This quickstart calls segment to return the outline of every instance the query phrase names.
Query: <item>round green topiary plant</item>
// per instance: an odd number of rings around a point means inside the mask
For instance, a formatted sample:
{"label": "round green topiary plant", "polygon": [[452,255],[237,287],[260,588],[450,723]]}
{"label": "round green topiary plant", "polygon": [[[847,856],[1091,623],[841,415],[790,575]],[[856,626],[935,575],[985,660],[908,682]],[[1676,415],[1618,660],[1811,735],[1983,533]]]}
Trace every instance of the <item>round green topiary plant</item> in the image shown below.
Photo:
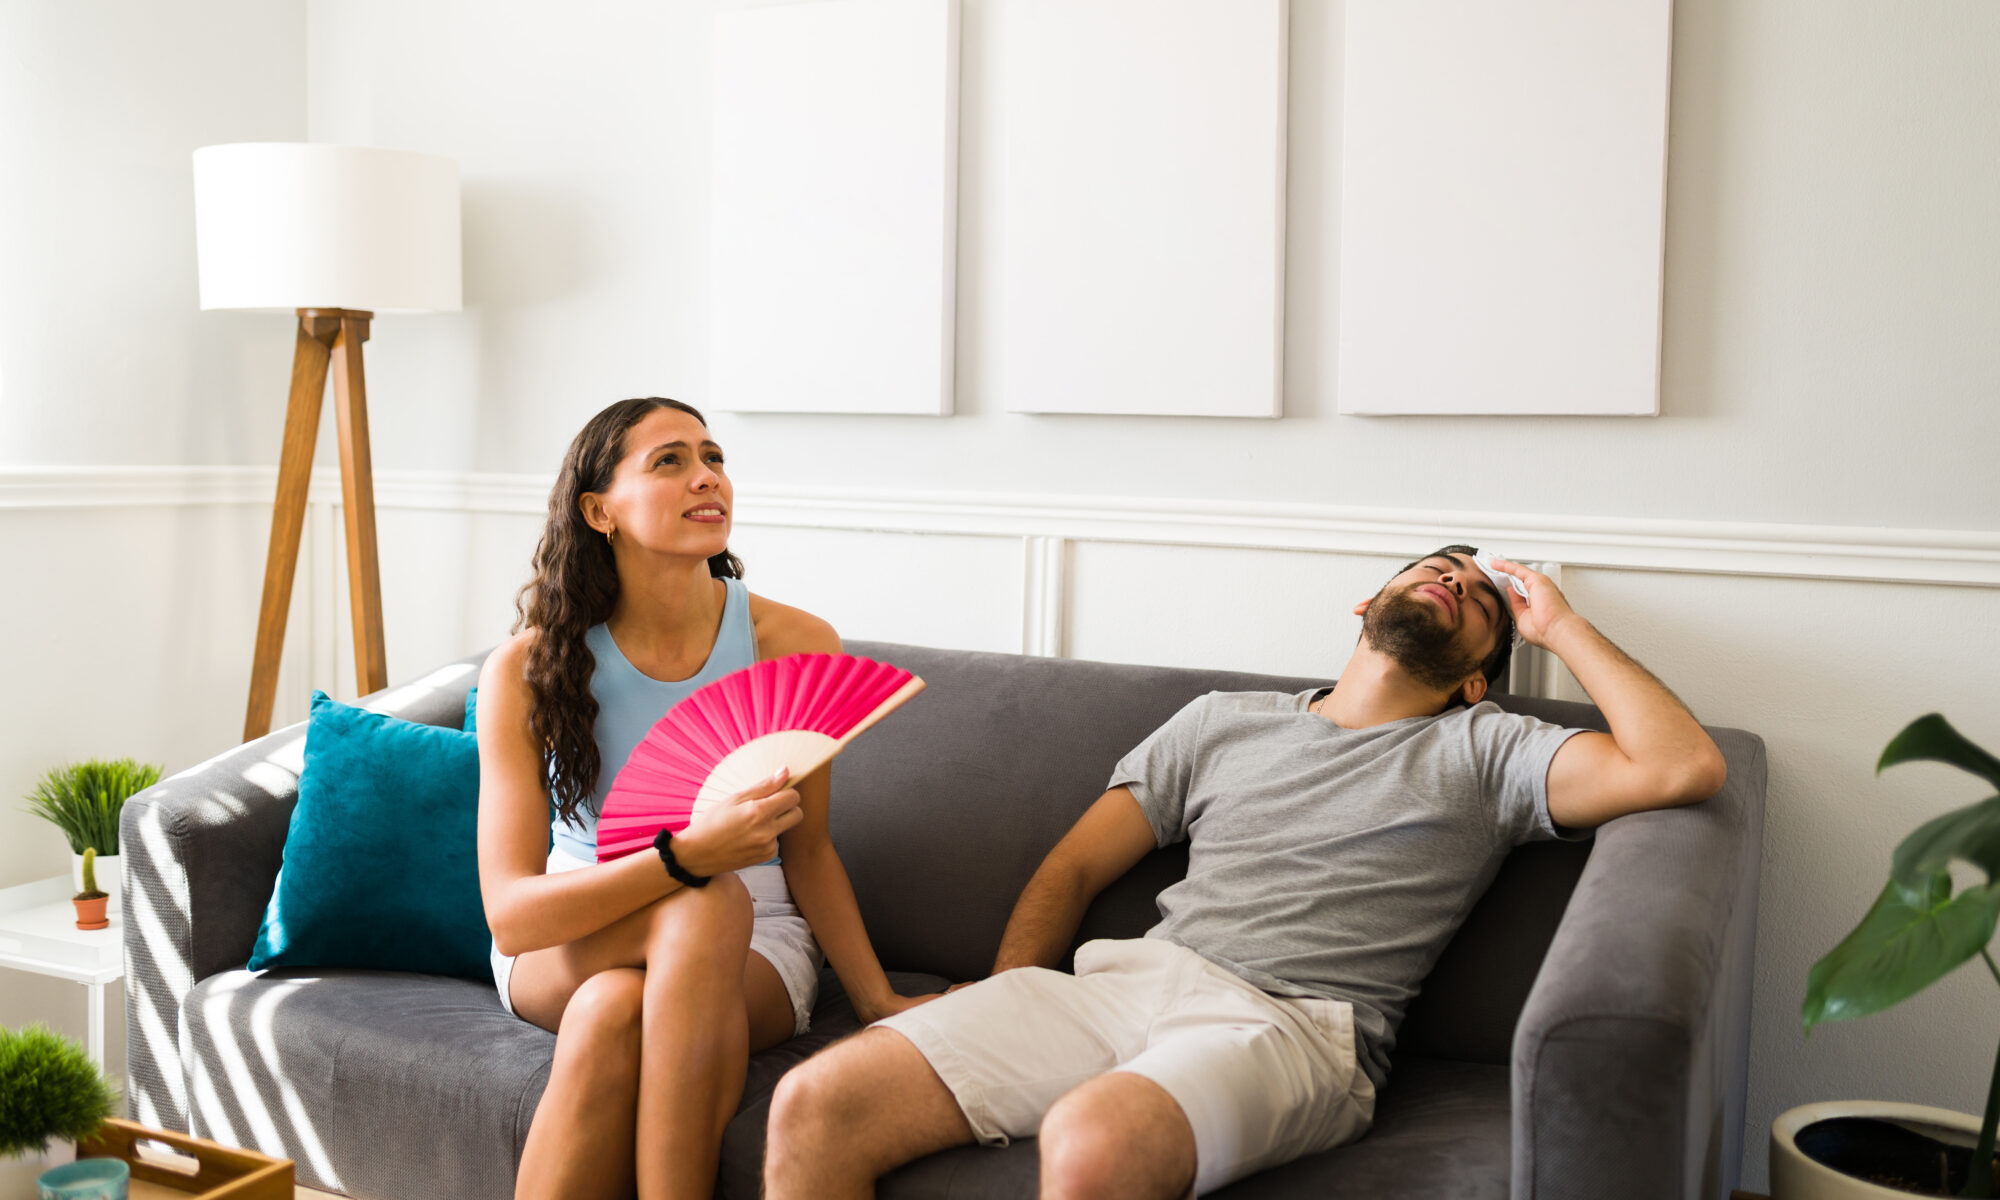
{"label": "round green topiary plant", "polygon": [[113,1111],[114,1093],[102,1074],[78,1043],[58,1035],[39,1023],[16,1031],[0,1030],[0,1157],[45,1151],[53,1138],[77,1142],[91,1135]]}

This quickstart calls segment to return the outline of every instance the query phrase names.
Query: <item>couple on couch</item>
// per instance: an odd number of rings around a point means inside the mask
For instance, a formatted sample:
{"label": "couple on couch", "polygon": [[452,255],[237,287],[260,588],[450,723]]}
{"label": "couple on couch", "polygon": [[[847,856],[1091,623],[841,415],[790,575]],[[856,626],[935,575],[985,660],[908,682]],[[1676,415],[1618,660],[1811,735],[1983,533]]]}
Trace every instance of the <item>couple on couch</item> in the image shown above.
{"label": "couple on couch", "polygon": [[[767,780],[645,853],[595,865],[595,814],[624,758],[664,712],[687,693],[761,659],[841,649],[825,621],[746,592],[728,542],[733,496],[721,452],[693,407],[655,398],[616,403],[589,421],[564,457],[514,637],[489,656],[479,684],[479,864],[499,994],[512,1013],[557,1033],[555,1059],[520,1162],[516,1196],[708,1196],[724,1130],[739,1104],[749,1057],[806,1029],[822,950],[869,1028],[787,1073],[772,1102],[764,1184],[773,1198],[869,1195],[880,1173],[948,1146],[1039,1136],[1043,1193],[1182,1197],[1353,1139],[1368,1129],[1399,1019],[1433,961],[1514,844],[1583,833],[1624,813],[1706,800],[1723,785],[1722,755],[1675,696],[1574,612],[1547,576],[1452,545],[1410,564],[1355,609],[1364,631],[1337,685],[1300,693],[1212,693],[1191,703],[1117,763],[1105,791],[1050,853],[1016,903],[990,978],[926,998],[895,995],[873,951],[828,832],[828,773]],[[1092,898],[1152,849],[1188,840],[1188,876],[1159,896],[1161,920],[1143,939],[1086,943],[1071,975],[1054,971]],[[1563,728],[1479,702],[1504,671],[1516,636],[1559,655],[1607,716],[1609,735]]]}

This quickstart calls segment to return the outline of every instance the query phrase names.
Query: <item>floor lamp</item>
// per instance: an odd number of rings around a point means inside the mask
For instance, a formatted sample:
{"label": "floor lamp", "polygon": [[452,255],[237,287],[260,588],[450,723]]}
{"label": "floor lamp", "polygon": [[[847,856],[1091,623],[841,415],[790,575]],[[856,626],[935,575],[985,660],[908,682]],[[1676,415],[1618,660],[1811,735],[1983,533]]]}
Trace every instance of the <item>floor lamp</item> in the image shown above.
{"label": "floor lamp", "polygon": [[387,680],[362,349],[375,314],[457,310],[460,306],[460,217],[457,166],[449,159],[407,152],[331,145],[260,143],[204,147],[193,156],[201,308],[294,311],[298,323],[289,397],[244,729],[245,741],[264,735],[270,727],[327,374],[333,376],[357,684],[362,695],[387,686]]}

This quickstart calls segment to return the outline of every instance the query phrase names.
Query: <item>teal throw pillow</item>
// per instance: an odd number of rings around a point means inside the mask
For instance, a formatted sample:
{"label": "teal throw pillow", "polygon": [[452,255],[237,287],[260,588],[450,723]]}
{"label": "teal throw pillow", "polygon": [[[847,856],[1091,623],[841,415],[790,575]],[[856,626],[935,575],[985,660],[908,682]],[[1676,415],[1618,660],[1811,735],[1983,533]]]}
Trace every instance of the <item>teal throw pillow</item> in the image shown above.
{"label": "teal throw pillow", "polygon": [[465,701],[462,728],[465,733],[476,733],[476,701],[478,690],[476,686],[468,690]]}
{"label": "teal throw pillow", "polygon": [[313,695],[297,802],[285,844],[281,870],[247,968],[358,967],[490,979],[491,942],[479,890],[476,847],[478,765],[475,734],[398,719],[335,702],[318,691]]}

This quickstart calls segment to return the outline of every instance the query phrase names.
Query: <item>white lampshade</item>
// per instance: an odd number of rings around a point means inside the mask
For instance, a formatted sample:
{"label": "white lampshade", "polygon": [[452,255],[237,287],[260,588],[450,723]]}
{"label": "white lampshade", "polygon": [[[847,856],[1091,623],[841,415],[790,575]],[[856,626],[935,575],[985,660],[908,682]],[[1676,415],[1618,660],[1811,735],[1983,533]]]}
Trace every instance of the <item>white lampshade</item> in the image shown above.
{"label": "white lampshade", "polygon": [[461,304],[460,198],[457,163],[438,156],[383,149],[296,143],[250,143],[201,147],[192,155],[201,309],[253,309],[344,308],[380,313],[459,310]]}

